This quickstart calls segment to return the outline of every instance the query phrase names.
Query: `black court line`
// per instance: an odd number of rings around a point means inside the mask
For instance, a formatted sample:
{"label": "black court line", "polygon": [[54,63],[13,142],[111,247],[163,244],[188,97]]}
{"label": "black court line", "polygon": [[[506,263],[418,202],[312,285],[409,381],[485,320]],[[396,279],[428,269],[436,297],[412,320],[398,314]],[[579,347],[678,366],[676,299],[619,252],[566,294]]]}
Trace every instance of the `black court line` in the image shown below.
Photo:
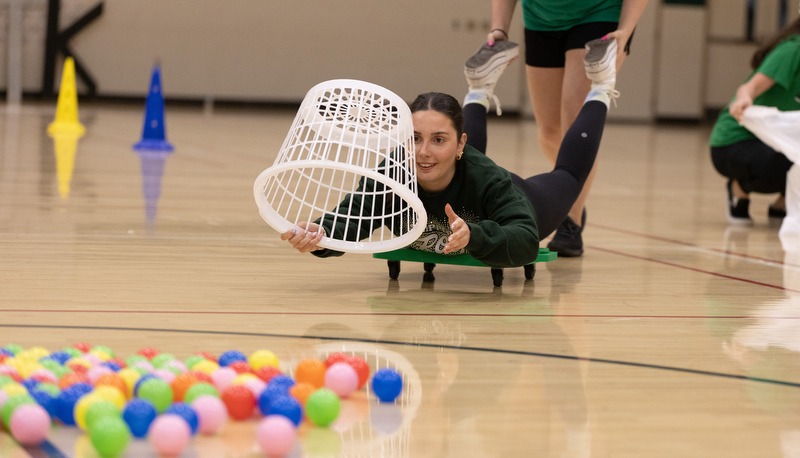
{"label": "black court line", "polygon": [[32,328],[97,330],[149,332],[164,332],[194,334],[204,334],[255,337],[290,338],[297,338],[313,340],[344,341],[413,347],[419,347],[439,349],[443,348],[454,350],[484,352],[555,359],[590,362],[668,371],[674,372],[772,384],[796,388],[800,388],[800,382],[794,382],[709,371],[645,363],[597,358],[562,355],[549,353],[476,347],[414,343],[375,339],[331,337],[267,333],[217,331],[201,330],[113,327],[34,325],[10,325],[0,324],[0,328]]}

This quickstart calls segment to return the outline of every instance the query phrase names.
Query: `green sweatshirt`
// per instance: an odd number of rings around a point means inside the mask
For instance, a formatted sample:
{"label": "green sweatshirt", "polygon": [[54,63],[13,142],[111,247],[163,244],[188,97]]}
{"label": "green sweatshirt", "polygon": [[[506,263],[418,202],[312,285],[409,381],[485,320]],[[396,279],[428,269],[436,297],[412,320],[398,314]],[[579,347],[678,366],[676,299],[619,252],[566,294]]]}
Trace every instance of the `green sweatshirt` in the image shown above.
{"label": "green sweatshirt", "polygon": [[[538,255],[539,245],[539,235],[533,207],[523,192],[513,185],[510,173],[473,148],[467,145],[461,160],[457,161],[455,174],[449,185],[439,193],[428,193],[421,189],[418,194],[427,211],[428,222],[423,234],[407,248],[442,254],[448,238],[452,233],[444,206],[449,203],[456,214],[469,224],[470,232],[470,241],[466,248],[452,254],[468,253],[477,259],[493,267],[518,267],[534,261]],[[384,225],[397,228],[402,227],[402,221],[372,220],[368,223],[348,224],[334,214],[348,214],[366,216],[373,214],[372,208],[380,208],[385,204],[378,201],[383,185],[362,177],[354,197],[348,195],[334,212],[325,215],[317,222],[336,238],[354,241],[364,239],[374,230]],[[341,256],[341,252],[326,249],[311,252],[318,257]],[[369,197],[362,199],[362,191],[370,192],[377,189],[379,197],[374,200]],[[399,236],[400,229],[393,229]]]}
{"label": "green sweatshirt", "polygon": [[[754,105],[775,107],[782,111],[789,111],[800,110],[800,35],[791,35],[779,43],[764,59],[758,69],[752,72],[746,81],[750,80],[756,73],[761,73],[776,82],[772,87],[754,99]],[[710,139],[710,146],[715,147],[727,146],[742,141],[756,138],[757,137],[740,124],[729,112],[729,106],[726,106],[719,116],[714,126]]]}

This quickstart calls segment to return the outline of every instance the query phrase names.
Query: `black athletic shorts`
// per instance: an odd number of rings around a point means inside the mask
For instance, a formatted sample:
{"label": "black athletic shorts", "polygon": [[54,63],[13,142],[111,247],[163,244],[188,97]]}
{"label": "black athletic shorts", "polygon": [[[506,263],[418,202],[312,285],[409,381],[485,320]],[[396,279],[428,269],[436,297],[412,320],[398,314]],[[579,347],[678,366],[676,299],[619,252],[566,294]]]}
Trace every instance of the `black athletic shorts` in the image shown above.
{"label": "black athletic shorts", "polygon": [[[594,22],[578,25],[568,30],[558,31],[536,31],[525,29],[525,42],[526,64],[535,67],[556,68],[565,67],[565,54],[568,50],[583,48],[587,42],[604,36],[616,30],[618,26],[618,22]],[[633,32],[625,46],[624,51],[630,55],[630,46],[633,36]]]}

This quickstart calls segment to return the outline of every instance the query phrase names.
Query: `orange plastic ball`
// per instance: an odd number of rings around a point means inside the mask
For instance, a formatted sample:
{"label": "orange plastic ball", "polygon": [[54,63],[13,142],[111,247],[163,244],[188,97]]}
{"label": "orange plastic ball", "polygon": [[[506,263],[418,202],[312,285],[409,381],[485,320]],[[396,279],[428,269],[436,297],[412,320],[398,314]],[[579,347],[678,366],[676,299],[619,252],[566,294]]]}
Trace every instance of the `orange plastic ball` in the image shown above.
{"label": "orange plastic ball", "polygon": [[198,383],[197,378],[190,374],[180,374],[172,381],[170,385],[172,389],[173,393],[173,398],[175,402],[182,402],[184,399],[186,393],[194,384]]}
{"label": "orange plastic ball", "polygon": [[306,383],[297,383],[290,388],[290,395],[293,397],[304,406],[309,396],[319,389],[310,384]]}
{"label": "orange plastic ball", "polygon": [[84,374],[77,372],[69,372],[61,377],[58,383],[58,387],[63,390],[77,383],[90,383],[89,378]]}
{"label": "orange plastic ball", "polygon": [[121,393],[128,394],[128,389],[127,384],[121,376],[116,373],[109,373],[101,376],[97,379],[95,383],[95,387],[106,386],[111,386],[118,389]]}
{"label": "orange plastic ball", "polygon": [[316,359],[310,358],[300,362],[295,369],[295,379],[297,383],[307,383],[312,385],[317,388],[320,388],[324,386],[326,367],[323,361]]}

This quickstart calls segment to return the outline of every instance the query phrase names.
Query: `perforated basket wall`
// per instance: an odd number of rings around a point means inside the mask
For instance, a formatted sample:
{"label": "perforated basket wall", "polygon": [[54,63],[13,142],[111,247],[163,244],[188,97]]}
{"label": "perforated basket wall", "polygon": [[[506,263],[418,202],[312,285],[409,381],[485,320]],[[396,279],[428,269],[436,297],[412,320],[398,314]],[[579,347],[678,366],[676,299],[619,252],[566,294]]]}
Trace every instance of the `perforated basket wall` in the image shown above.
{"label": "perforated basket wall", "polygon": [[[254,185],[254,195],[261,217],[280,234],[290,230],[302,222],[313,222],[321,218],[343,230],[329,231],[319,244],[323,247],[343,251],[366,253],[388,251],[406,246],[420,236],[426,223],[426,213],[417,193],[412,117],[409,107],[399,96],[380,86],[356,80],[333,80],[318,84],[307,93],[273,165],[260,174]],[[337,209],[347,196],[349,204]]]}

